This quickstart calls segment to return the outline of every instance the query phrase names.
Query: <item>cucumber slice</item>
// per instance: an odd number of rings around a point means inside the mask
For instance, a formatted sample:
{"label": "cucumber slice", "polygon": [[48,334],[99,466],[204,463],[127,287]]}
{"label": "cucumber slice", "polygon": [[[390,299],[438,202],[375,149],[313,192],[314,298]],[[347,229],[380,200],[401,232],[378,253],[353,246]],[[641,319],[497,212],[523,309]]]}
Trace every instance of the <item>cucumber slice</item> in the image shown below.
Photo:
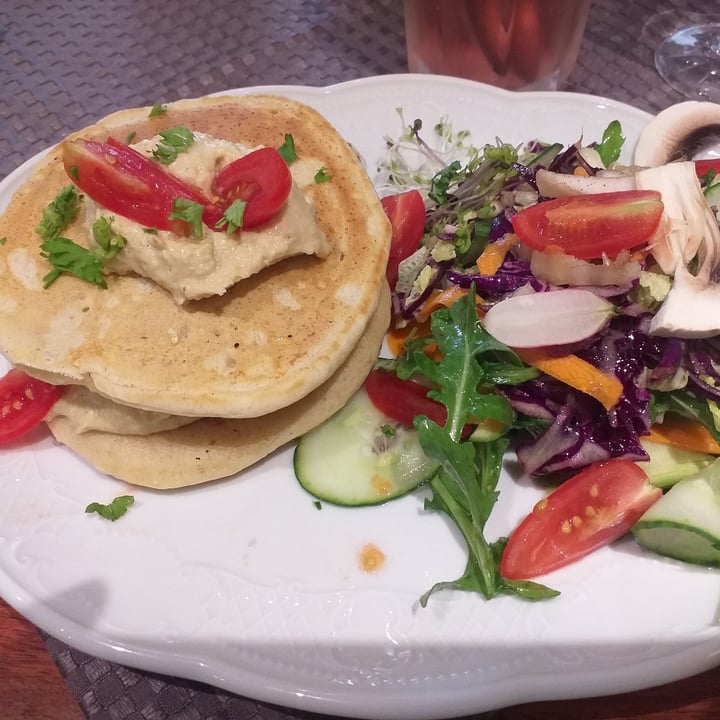
{"label": "cucumber slice", "polygon": [[641,517],[631,531],[639,544],[656,553],[691,563],[714,566],[720,566],[720,460],[716,460],[712,465],[693,476],[677,483]]}
{"label": "cucumber slice", "polygon": [[301,486],[313,496],[333,504],[348,506],[376,505],[407,494],[431,478],[439,464],[427,458],[419,442],[417,432],[391,421],[373,405],[366,392],[361,388],[342,409],[318,427],[300,438],[294,454],[295,474]]}
{"label": "cucumber slice", "polygon": [[715,456],[706,453],[679,448],[664,444],[641,439],[641,444],[649,456],[649,461],[639,463],[648,476],[649,481],[655,486],[665,489],[697,473],[715,460]]}

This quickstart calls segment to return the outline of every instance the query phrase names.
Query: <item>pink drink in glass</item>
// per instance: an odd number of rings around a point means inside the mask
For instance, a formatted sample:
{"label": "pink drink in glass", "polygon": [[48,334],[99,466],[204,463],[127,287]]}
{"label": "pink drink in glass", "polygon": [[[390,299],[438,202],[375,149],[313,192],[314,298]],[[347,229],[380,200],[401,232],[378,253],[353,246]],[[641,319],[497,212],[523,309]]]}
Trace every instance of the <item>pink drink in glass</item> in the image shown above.
{"label": "pink drink in glass", "polygon": [[575,64],[589,10],[590,0],[404,0],[408,63],[410,71],[463,77],[509,89],[555,90],[562,86]]}

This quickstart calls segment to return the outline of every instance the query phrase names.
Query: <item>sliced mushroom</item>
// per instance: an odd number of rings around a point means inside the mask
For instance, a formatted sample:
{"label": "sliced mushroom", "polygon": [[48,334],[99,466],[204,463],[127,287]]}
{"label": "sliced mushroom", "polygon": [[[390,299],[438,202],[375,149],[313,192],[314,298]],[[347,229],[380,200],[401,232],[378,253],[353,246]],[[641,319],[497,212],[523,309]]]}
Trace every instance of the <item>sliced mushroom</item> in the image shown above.
{"label": "sliced mushroom", "polygon": [[635,150],[634,163],[639,166],[654,167],[676,160],[694,159],[703,149],[713,145],[720,147],[720,104],[698,101],[686,101],[669,107],[658,114],[645,128],[641,134]]}

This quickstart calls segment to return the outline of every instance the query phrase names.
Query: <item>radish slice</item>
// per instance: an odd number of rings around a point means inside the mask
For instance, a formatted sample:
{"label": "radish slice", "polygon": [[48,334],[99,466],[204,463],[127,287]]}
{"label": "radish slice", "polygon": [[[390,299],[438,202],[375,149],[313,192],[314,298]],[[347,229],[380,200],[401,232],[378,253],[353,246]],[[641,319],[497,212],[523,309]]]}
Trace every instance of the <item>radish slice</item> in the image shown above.
{"label": "radish slice", "polygon": [[595,334],[605,326],[616,310],[614,305],[590,291],[572,288],[553,291],[514,295],[499,302],[487,312],[483,321],[485,329],[499,341],[511,347],[524,348],[560,345],[581,341]]}

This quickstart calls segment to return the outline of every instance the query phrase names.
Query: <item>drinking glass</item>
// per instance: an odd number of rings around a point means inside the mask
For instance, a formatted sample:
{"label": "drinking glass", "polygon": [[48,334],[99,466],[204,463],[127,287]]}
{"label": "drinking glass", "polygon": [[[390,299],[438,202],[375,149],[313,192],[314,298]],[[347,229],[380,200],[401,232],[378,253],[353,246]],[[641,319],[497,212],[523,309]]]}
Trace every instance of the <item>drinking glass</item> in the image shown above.
{"label": "drinking glass", "polygon": [[686,17],[674,14],[663,13],[660,19],[655,21],[656,28],[664,22],[664,27],[660,27],[661,39],[655,50],[654,60],[656,69],[662,78],[672,87],[687,97],[696,99],[720,102],[720,11],[715,17],[691,15]]}
{"label": "drinking glass", "polygon": [[554,90],[561,87],[575,65],[590,6],[590,0],[404,0],[405,22],[408,63],[410,72],[425,72],[469,78],[508,89],[539,90]]}

